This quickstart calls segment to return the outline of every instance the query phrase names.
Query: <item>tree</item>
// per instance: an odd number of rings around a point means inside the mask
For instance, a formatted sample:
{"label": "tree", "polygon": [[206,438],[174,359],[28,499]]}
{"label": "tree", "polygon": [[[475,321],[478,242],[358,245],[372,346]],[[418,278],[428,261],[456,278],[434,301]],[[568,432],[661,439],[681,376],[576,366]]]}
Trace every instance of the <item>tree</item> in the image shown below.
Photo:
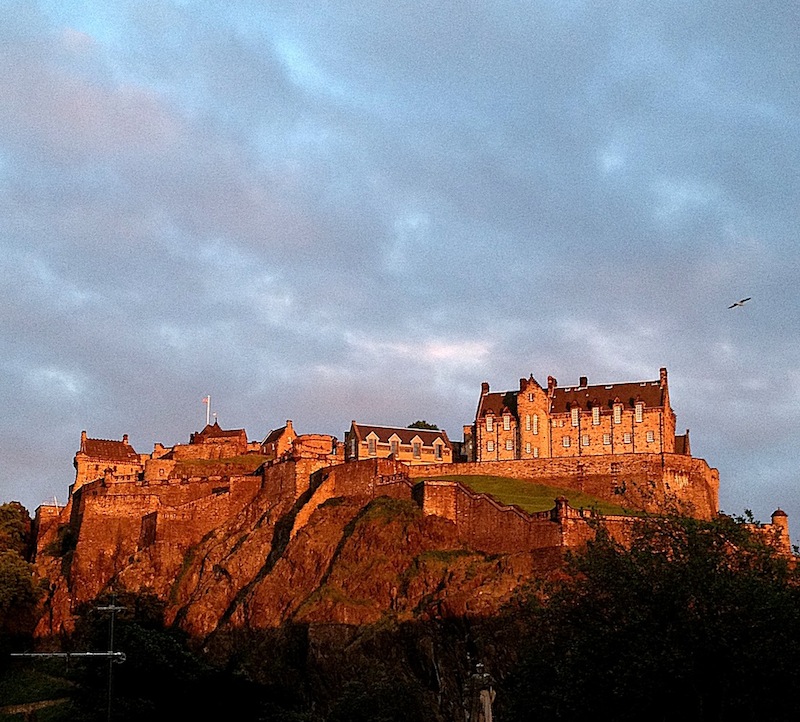
{"label": "tree", "polygon": [[439,430],[439,425],[431,424],[424,420],[418,420],[407,426],[407,428],[412,428],[428,430]]}
{"label": "tree", "polygon": [[40,593],[40,589],[35,578],[33,565],[25,561],[20,554],[11,549],[0,552],[0,637],[12,637],[29,634],[35,625],[37,605]]}
{"label": "tree", "polygon": [[28,558],[31,537],[31,519],[26,509],[18,502],[8,502],[0,505],[0,551],[13,550],[23,557]]}
{"label": "tree", "polygon": [[793,719],[796,714],[796,701],[792,695],[800,681],[800,587],[792,565],[739,520],[723,518],[710,522],[676,518],[641,521],[628,547],[617,543],[601,531],[584,553],[571,557],[567,577],[550,587],[537,589],[518,610],[526,617],[525,651],[511,681],[513,708],[507,717],[523,721],[535,708],[537,719],[572,720],[591,715],[619,720],[660,719],[694,720],[762,719],[766,699],[771,720]]}

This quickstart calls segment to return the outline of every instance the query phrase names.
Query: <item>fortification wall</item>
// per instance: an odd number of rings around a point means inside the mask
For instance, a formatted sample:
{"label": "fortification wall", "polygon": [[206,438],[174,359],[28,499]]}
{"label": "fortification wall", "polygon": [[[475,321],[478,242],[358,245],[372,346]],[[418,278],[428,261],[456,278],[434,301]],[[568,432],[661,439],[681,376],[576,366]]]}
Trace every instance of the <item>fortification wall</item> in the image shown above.
{"label": "fortification wall", "polygon": [[492,475],[526,479],[548,485],[583,491],[604,500],[653,513],[670,510],[709,520],[718,512],[718,470],[710,468],[704,460],[676,454],[625,454],[610,456],[591,456],[555,459],[535,459],[445,464],[411,467],[406,471],[412,480],[448,475]]}
{"label": "fortification wall", "polygon": [[[501,504],[485,494],[475,493],[458,482],[443,480],[422,481],[422,505],[424,513],[444,517],[455,524],[458,539],[470,547],[491,553],[512,553],[546,548],[579,547],[595,536],[597,518],[591,512],[570,508],[565,499],[554,500],[555,506],[551,511],[529,514],[515,506]],[[633,518],[617,516],[602,517],[602,523],[612,536],[622,541],[627,539]]]}

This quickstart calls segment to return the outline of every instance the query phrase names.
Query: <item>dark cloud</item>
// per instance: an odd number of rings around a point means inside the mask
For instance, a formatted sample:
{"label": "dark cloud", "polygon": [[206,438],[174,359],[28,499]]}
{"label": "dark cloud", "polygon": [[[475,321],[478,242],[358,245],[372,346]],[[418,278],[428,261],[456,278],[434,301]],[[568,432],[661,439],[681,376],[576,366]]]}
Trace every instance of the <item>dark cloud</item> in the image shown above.
{"label": "dark cloud", "polygon": [[[0,26],[0,364],[6,413],[0,424],[4,495],[32,506],[66,489],[81,428],[107,438],[129,433],[137,449],[184,440],[205,421],[201,398],[210,392],[222,424],[245,427],[254,439],[292,417],[299,430],[342,434],[352,418],[400,424],[426,417],[457,436],[474,411],[480,381],[512,389],[521,375],[607,381],[653,378],[667,365],[679,427],[692,427],[693,451],[721,469],[723,509],[750,508],[764,520],[778,503],[798,519],[791,452],[799,428],[797,354],[798,209],[797,38],[790,6],[670,2],[651,6],[573,2],[351,3],[204,3],[202,8],[159,0],[143,4],[17,3]],[[753,302],[729,312],[729,302],[752,294]]]}

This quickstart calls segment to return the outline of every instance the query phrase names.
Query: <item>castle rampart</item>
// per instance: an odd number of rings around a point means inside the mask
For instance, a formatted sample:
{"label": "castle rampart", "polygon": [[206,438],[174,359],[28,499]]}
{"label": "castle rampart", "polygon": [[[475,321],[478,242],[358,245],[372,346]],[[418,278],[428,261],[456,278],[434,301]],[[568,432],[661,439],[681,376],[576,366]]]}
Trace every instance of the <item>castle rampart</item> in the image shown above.
{"label": "castle rampart", "polygon": [[606,501],[651,513],[678,512],[705,519],[713,518],[718,509],[719,474],[703,460],[679,454],[638,454],[550,459],[528,459],[493,462],[472,462],[414,467],[408,469],[409,478],[416,479],[453,475],[475,475],[506,476],[584,492]]}

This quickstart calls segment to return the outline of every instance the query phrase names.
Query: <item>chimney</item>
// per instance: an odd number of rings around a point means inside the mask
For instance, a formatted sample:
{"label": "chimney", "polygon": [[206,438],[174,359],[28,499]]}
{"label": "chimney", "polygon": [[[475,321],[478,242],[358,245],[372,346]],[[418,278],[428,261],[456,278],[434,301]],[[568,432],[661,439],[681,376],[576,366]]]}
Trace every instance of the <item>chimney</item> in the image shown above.
{"label": "chimney", "polygon": [[579,387],[582,388],[586,388],[588,385],[588,378],[585,376],[580,376],[579,381]]}
{"label": "chimney", "polygon": [[128,445],[128,434],[124,434],[122,438],[122,440],[123,444]]}
{"label": "chimney", "polygon": [[556,378],[552,376],[548,376],[547,382],[548,384],[548,392],[552,392],[557,386],[557,380]]}
{"label": "chimney", "polygon": [[482,395],[486,395],[489,393],[489,389],[490,387],[488,382],[483,382],[481,385],[481,391]]}
{"label": "chimney", "polygon": [[667,384],[667,370],[665,367],[661,367],[663,368],[660,368],[660,384],[662,388],[666,386]]}

